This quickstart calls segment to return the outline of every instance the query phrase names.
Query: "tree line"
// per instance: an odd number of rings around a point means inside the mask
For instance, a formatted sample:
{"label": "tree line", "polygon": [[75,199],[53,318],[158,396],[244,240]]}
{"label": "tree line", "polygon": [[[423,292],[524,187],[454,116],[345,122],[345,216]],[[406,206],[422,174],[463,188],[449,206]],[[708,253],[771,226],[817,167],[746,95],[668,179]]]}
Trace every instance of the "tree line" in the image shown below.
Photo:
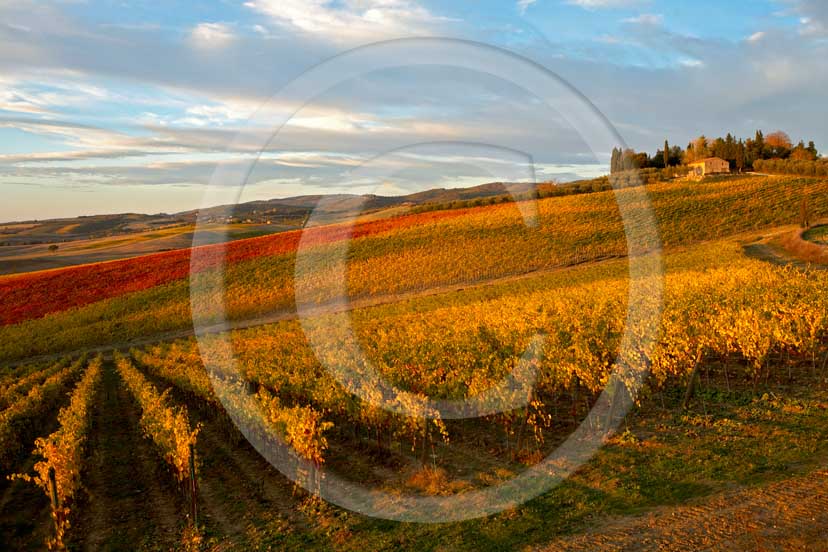
{"label": "tree line", "polygon": [[824,177],[828,176],[828,159],[820,157],[819,159],[809,161],[805,160],[785,159],[776,159],[758,160],[754,162],[754,170],[761,173]]}
{"label": "tree line", "polygon": [[773,166],[805,167],[801,163],[816,163],[820,156],[813,141],[809,141],[807,145],[802,141],[795,145],[787,133],[778,131],[766,135],[759,129],[753,138],[737,139],[731,134],[711,140],[703,135],[689,143],[687,147],[671,146],[666,139],[663,148],[658,150],[652,156],[645,152],[636,152],[631,149],[613,148],[611,160],[611,173],[648,168],[660,169],[689,164],[710,157],[718,157],[729,162],[732,170],[739,171],[754,169],[756,164],[767,166],[766,160],[784,161],[781,165],[777,163]]}

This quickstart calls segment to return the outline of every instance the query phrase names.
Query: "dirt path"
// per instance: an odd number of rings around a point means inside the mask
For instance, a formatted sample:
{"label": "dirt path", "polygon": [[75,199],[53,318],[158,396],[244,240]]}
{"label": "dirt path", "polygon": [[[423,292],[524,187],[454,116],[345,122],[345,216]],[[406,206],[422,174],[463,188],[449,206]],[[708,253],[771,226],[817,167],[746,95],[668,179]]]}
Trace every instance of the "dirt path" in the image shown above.
{"label": "dirt path", "polygon": [[186,510],[183,500],[151,444],[141,435],[139,425],[140,411],[122,383],[111,362],[107,362],[104,369],[102,394],[93,413],[93,427],[90,442],[91,457],[84,478],[88,496],[78,507],[80,517],[70,531],[83,541],[73,542],[73,548],[83,550],[168,550],[179,542]]}
{"label": "dirt path", "polygon": [[768,243],[759,242],[742,246],[746,256],[774,264],[780,266],[794,266],[800,269],[823,270],[828,270],[828,266],[814,264],[794,258],[784,252],[781,248]]}
{"label": "dirt path", "polygon": [[[795,226],[786,226],[774,230],[756,241],[742,244],[743,250],[746,256],[774,264],[778,266],[793,266],[800,269],[821,270],[828,270],[828,266],[799,258],[795,251],[789,251],[785,244],[787,239],[794,233],[801,230]],[[823,219],[816,222],[815,225],[821,225],[828,224],[828,220]]]}
{"label": "dirt path", "polygon": [[634,552],[687,550],[732,551],[828,551],[828,470],[820,470],[806,476],[794,478],[759,488],[750,488],[726,493],[689,505],[660,508],[649,514],[606,520],[598,527],[583,534],[559,539],[537,550],[550,551],[593,551],[608,552],[625,551]]}
{"label": "dirt path", "polygon": [[285,510],[296,504],[289,494],[282,494],[278,489],[281,485],[274,487],[268,466],[260,466],[251,472],[245,464],[249,460],[241,445],[230,450],[227,444],[207,430],[201,434],[199,447],[202,461],[199,480],[200,492],[201,523],[206,527],[206,533],[216,539],[220,549],[244,550],[262,550],[263,543],[258,542],[257,528],[269,526],[275,529],[286,527],[289,523]]}

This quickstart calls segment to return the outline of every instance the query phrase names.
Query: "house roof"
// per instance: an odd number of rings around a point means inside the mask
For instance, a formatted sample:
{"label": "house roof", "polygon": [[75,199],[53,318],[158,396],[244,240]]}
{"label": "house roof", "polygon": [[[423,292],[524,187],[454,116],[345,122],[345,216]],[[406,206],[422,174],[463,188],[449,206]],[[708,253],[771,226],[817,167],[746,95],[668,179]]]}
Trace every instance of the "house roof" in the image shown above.
{"label": "house roof", "polygon": [[718,157],[709,157],[704,159],[695,161],[689,164],[692,166],[692,165],[701,164],[710,161],[716,160],[720,161],[725,162],[728,162],[723,159]]}

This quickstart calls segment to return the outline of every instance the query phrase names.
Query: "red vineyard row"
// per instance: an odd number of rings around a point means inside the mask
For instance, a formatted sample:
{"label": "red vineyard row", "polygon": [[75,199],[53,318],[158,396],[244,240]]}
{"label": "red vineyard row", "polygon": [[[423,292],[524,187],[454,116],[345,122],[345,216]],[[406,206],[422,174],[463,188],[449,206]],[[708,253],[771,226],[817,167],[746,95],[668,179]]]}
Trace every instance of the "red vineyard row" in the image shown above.
{"label": "red vineyard row", "polygon": [[[133,292],[144,290],[188,277],[191,269],[191,248],[127,259],[10,276],[0,279],[0,325],[13,324]],[[462,216],[471,209],[430,212],[387,219],[357,223],[352,227],[342,224],[286,232],[268,236],[240,240],[229,243],[199,247],[192,270],[199,271],[218,266],[222,261],[230,264],[257,258],[286,254],[296,250],[304,231],[307,244],[328,243],[345,239],[353,239],[431,223],[444,219]]]}

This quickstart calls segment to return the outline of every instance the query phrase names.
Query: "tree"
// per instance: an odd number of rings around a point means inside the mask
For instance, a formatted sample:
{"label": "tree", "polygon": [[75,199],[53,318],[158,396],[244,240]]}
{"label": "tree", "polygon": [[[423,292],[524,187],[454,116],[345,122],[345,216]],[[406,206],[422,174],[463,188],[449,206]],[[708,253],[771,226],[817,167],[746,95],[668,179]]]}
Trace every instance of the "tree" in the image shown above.
{"label": "tree", "polygon": [[747,164],[753,167],[754,161],[765,159],[765,144],[763,132],[758,129],[753,140],[748,139],[746,144],[747,158]]}
{"label": "tree", "polygon": [[815,159],[819,157],[819,153],[813,141],[809,141],[809,143],[807,149],[813,156],[814,160]]}
{"label": "tree", "polygon": [[816,156],[812,152],[811,150],[805,147],[804,141],[800,141],[798,145],[791,151],[790,155],[790,159],[797,161],[812,161],[816,160]]}
{"label": "tree", "polygon": [[612,154],[610,168],[612,173],[648,168],[651,164],[650,156],[645,152],[636,153],[633,149],[626,149],[622,150],[614,147]]}
{"label": "tree", "polygon": [[696,159],[693,150],[693,142],[689,142],[687,147],[682,156],[682,163],[687,164],[691,163]]}
{"label": "tree", "polygon": [[659,149],[655,153],[650,160],[650,167],[661,169],[665,168],[664,161],[665,163],[665,156],[663,150]]}
{"label": "tree", "polygon": [[806,146],[803,140],[794,147],[788,134],[782,131],[773,132],[766,137],[762,130],[757,130],[753,138],[742,139],[728,132],[724,138],[709,139],[703,135],[689,143],[686,149],[676,146],[670,146],[669,140],[665,139],[663,149],[659,149],[651,156],[631,150],[614,149],[611,164],[612,173],[634,169],[655,168],[659,169],[684,164],[688,164],[713,156],[719,157],[729,162],[731,169],[742,172],[746,169],[753,169],[768,172],[784,170],[792,174],[799,174],[807,176],[820,176],[828,172],[828,158],[823,164],[813,140]]}
{"label": "tree", "polygon": [[746,158],[746,148],[741,138],[735,147],[735,157],[734,162],[737,169],[741,173],[745,166]]}
{"label": "tree", "polygon": [[783,131],[777,131],[768,135],[765,142],[768,146],[775,147],[783,147],[791,149],[792,145],[791,139],[788,134]]}
{"label": "tree", "polygon": [[682,164],[683,151],[680,146],[673,146],[670,153],[670,164],[676,166]]}
{"label": "tree", "polygon": [[724,149],[722,158],[729,161],[731,164],[735,164],[737,144],[735,139],[731,133],[728,133],[724,141]]}
{"label": "tree", "polygon": [[630,170],[634,168],[633,161],[635,153],[632,149],[626,149],[621,152],[620,165],[620,170],[625,171]]}
{"label": "tree", "polygon": [[710,157],[710,152],[707,138],[703,135],[702,135],[691,143],[688,147],[687,153],[685,157],[685,163],[690,163]]}
{"label": "tree", "polygon": [[785,158],[789,156],[792,148],[792,143],[788,134],[782,131],[777,131],[768,135],[765,140],[766,147],[769,150],[768,155],[771,157]]}
{"label": "tree", "polygon": [[633,164],[633,169],[641,169],[649,167],[650,163],[649,156],[646,152],[642,152],[634,154],[632,162]]}
{"label": "tree", "polygon": [[724,139],[720,138],[716,138],[713,143],[710,147],[710,152],[712,156],[718,157],[727,160],[728,158],[727,145]]}
{"label": "tree", "polygon": [[703,159],[710,156],[709,143],[707,137],[703,135],[696,139],[694,146],[694,151],[697,159]]}
{"label": "tree", "polygon": [[800,207],[800,226],[805,229],[810,229],[810,209],[807,194],[802,199]]}
{"label": "tree", "polygon": [[614,173],[619,172],[621,163],[620,159],[621,157],[621,150],[617,148],[613,148],[612,152],[611,163],[611,174]]}

